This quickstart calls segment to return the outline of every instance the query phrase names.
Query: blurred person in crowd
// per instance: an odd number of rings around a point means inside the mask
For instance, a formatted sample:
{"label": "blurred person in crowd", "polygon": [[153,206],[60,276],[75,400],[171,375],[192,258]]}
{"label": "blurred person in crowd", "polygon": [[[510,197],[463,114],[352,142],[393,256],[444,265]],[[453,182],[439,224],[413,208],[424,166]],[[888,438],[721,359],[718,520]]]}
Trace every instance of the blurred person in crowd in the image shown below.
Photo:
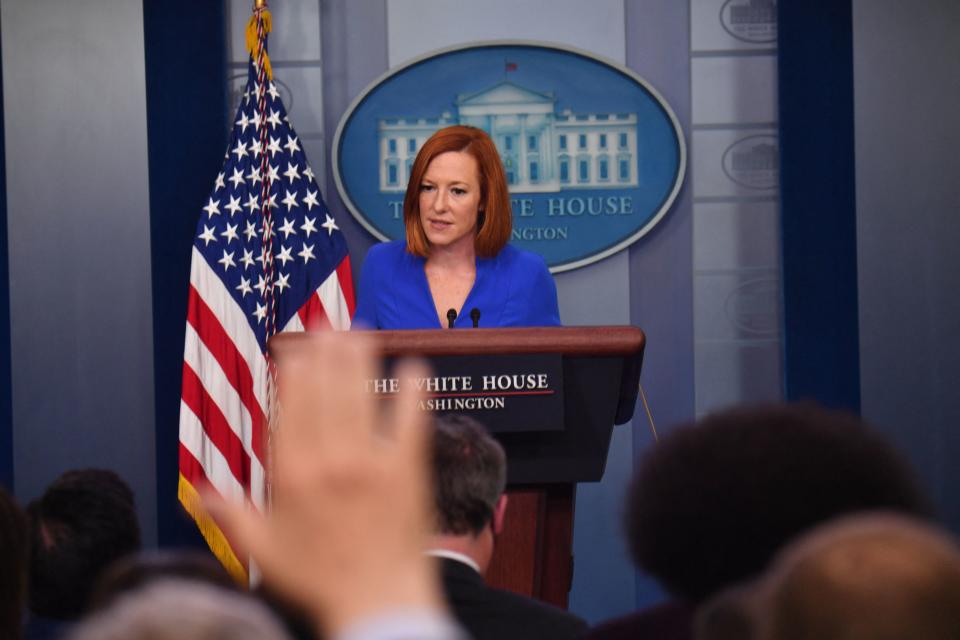
{"label": "blurred person in crowd", "polygon": [[85,469],[66,472],[53,482],[39,498],[27,506],[31,545],[29,565],[29,618],[25,631],[27,639],[57,637],[85,611],[94,585],[103,571],[114,561],[139,550],[141,541],[133,494],[129,486],[115,472],[99,469]]}
{"label": "blurred person in crowd", "polygon": [[908,464],[889,443],[854,416],[809,405],[774,405],[728,409],[672,431],[642,458],[629,490],[627,509],[628,540],[639,568],[656,578],[674,598],[660,605],[598,626],[588,636],[600,640],[626,638],[691,639],[695,607],[722,589],[760,573],[780,547],[798,534],[833,517],[865,510],[888,509],[925,517],[933,511]]}
{"label": "blurred person in crowd", "polygon": [[26,520],[23,512],[17,503],[4,487],[0,486],[0,640],[15,640],[21,637],[22,614],[25,601],[28,542]]}
{"label": "blurred person in crowd", "polygon": [[208,553],[194,550],[155,550],[129,555],[116,561],[105,570],[95,584],[91,594],[88,610],[92,611],[105,609],[122,596],[160,580],[178,579],[199,582],[230,591],[240,591],[241,587],[229,574],[220,562]]}
{"label": "blurred person in crowd", "polygon": [[705,605],[697,617],[697,640],[954,640],[960,637],[960,552],[954,539],[945,532],[920,521],[888,513],[871,513],[841,518],[821,526],[795,540],[780,553],[764,575],[748,585],[723,592]]}
{"label": "blurred person in crowd", "polygon": [[[310,614],[320,635],[335,640],[463,640],[467,638],[447,611],[434,561],[423,553],[430,535],[431,503],[428,460],[431,426],[416,405],[424,393],[406,384],[385,409],[365,389],[365,382],[379,375],[372,334],[317,333],[296,345],[296,349],[274,354],[279,366],[279,424],[272,438],[273,499],[271,512],[265,517],[207,494],[205,503],[232,540],[252,554],[269,586]],[[422,364],[408,362],[400,364],[395,373],[403,380],[430,375]]]}
{"label": "blurred person in crowd", "polygon": [[74,627],[67,637],[72,640],[287,640],[288,636],[279,620],[261,603],[248,594],[197,580],[163,577],[118,596],[111,603]]}
{"label": "blurred person in crowd", "polygon": [[564,611],[533,599],[487,586],[482,577],[492,558],[495,539],[502,529],[507,506],[506,486],[507,466],[504,450],[479,422],[466,416],[451,414],[437,418],[433,442],[433,484],[437,524],[429,553],[441,559],[443,580],[448,601],[455,615],[476,640],[512,639],[539,639],[562,640],[582,637],[587,627],[582,620]]}

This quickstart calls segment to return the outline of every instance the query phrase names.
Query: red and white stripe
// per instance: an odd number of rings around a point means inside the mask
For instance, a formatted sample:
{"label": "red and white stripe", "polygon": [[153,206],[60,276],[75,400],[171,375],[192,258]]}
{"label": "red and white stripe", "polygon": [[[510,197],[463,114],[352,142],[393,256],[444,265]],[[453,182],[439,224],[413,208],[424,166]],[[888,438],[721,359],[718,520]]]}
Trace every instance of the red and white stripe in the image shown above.
{"label": "red and white stripe", "polygon": [[[196,247],[193,251],[185,344],[180,425],[181,473],[194,487],[209,486],[229,500],[249,500],[259,510],[265,509],[266,501],[268,363],[246,318],[246,314]],[[336,329],[349,329],[353,308],[353,298],[349,260],[345,258],[340,268],[324,281],[283,330],[299,331],[307,327],[327,326]]]}

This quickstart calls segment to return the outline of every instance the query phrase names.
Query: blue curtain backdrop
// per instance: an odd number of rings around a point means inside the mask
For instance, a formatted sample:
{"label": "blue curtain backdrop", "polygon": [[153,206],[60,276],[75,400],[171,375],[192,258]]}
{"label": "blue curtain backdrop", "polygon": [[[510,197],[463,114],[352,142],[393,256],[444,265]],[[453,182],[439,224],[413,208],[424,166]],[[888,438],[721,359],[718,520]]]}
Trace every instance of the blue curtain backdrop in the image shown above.
{"label": "blue curtain backdrop", "polygon": [[854,142],[852,8],[850,0],[810,0],[778,3],[780,163],[785,398],[791,401],[813,399],[827,406],[860,412],[859,337]]}
{"label": "blue curtain backdrop", "polygon": [[174,3],[163,0],[144,0],[144,16],[150,203],[150,213],[155,380],[158,529],[159,546],[204,545],[195,526],[180,507],[177,498],[180,388],[191,249],[198,215],[222,163],[227,137],[226,111],[227,107],[225,36],[225,9],[223,1]]}

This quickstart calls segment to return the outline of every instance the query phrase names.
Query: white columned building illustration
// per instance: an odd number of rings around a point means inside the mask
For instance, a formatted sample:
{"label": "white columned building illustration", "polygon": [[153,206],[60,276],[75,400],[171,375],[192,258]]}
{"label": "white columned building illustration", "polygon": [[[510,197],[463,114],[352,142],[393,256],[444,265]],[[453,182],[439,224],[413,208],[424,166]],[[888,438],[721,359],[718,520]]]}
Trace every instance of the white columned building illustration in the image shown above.
{"label": "white columned building illustration", "polygon": [[637,165],[637,116],[633,113],[575,114],[568,109],[558,113],[556,109],[557,98],[551,93],[541,93],[504,81],[482,91],[456,96],[457,118],[447,111],[437,117],[416,119],[384,118],[378,121],[380,192],[404,192],[414,157],[425,140],[438,129],[458,123],[482,128],[494,140],[504,165],[511,191],[520,193],[555,192],[567,189],[594,189],[634,187],[638,186]]}

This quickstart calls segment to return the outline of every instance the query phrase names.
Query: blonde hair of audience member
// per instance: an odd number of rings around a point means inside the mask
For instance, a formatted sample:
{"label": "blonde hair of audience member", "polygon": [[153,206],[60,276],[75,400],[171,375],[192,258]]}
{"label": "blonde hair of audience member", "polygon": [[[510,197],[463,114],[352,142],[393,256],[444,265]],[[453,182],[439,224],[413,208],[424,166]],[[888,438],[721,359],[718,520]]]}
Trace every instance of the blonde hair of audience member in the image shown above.
{"label": "blonde hair of audience member", "polygon": [[287,640],[289,636],[275,617],[266,607],[249,596],[194,581],[163,579],[121,597],[111,606],[84,620],[68,636],[69,640]]}
{"label": "blonde hair of audience member", "polygon": [[952,537],[935,528],[903,516],[877,513],[844,518],[818,528],[788,546],[762,578],[739,592],[726,593],[707,605],[700,614],[698,640],[732,640],[736,638],[758,640],[953,640],[960,638],[960,551]]}
{"label": "blonde hair of audience member", "polygon": [[[417,405],[422,393],[405,384],[396,398],[382,404],[365,391],[364,383],[380,374],[372,335],[317,332],[306,337],[290,351],[276,353],[279,369],[279,426],[272,440],[273,504],[268,518],[208,497],[208,506],[232,539],[256,559],[268,585],[307,610],[327,637],[334,637],[355,626],[384,615],[427,612],[449,622],[434,562],[424,555],[432,523],[428,457],[430,427]],[[429,370],[420,363],[402,362],[393,373],[402,380],[427,376]],[[460,637],[453,629],[447,637]]]}

